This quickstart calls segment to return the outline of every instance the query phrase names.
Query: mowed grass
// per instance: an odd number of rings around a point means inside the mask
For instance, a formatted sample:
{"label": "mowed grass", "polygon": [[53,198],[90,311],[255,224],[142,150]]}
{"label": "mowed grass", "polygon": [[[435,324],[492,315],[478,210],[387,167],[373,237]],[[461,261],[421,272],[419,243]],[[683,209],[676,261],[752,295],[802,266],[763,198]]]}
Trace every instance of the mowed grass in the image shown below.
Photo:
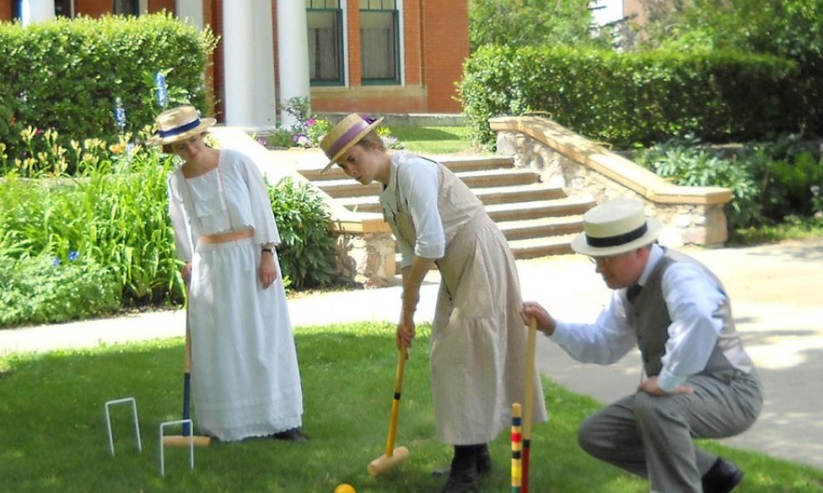
{"label": "mowed grass", "polygon": [[[359,493],[437,492],[443,480],[431,477],[431,470],[447,465],[452,449],[435,439],[427,353],[429,327],[418,327],[419,334],[406,367],[396,443],[410,449],[410,458],[382,476],[369,477],[365,465],[383,453],[392,398],[396,360],[392,325],[362,323],[316,327],[298,327],[295,332],[304,390],[304,431],[312,437],[308,443],[296,444],[260,439],[195,449],[195,471],[189,471],[187,449],[166,449],[166,476],[159,476],[159,423],[181,418],[183,342],[180,338],[39,355],[11,354],[0,361],[0,492],[246,492],[331,493],[340,482],[352,483]],[[534,425],[531,450],[531,491],[538,493],[640,493],[648,490],[646,482],[590,458],[577,447],[576,431],[581,421],[600,406],[596,401],[570,393],[545,378],[546,400],[551,416],[549,423]],[[705,445],[736,461],[748,474],[736,493],[820,492],[823,471],[775,460],[761,454],[728,449],[713,443]],[[503,432],[492,445],[494,471],[482,484],[482,492],[510,491],[510,445],[508,432]],[[125,397],[136,398],[144,452],[136,452],[128,406],[111,407],[116,454],[109,453],[104,416],[104,402]]]}
{"label": "mowed grass", "polygon": [[438,155],[470,152],[480,154],[488,152],[474,146],[470,138],[470,128],[462,126],[448,127],[390,127],[391,135],[397,138],[405,147],[409,151],[422,154]]}

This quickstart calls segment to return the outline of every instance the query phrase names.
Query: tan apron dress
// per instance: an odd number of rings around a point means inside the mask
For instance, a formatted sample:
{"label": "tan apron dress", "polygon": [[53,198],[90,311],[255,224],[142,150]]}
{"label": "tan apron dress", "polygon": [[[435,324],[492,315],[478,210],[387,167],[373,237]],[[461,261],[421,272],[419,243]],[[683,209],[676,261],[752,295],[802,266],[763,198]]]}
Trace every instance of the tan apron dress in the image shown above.
{"label": "tan apron dress", "polygon": [[[430,355],[433,396],[438,437],[446,443],[457,445],[483,444],[494,440],[501,431],[511,427],[511,403],[524,402],[527,331],[519,314],[522,306],[519,282],[513,255],[503,234],[485,212],[484,206],[464,183],[445,167],[437,163],[439,170],[438,207],[446,238],[445,256],[435,261],[442,277],[433,322]],[[414,246],[416,233],[408,203],[399,194],[399,187],[394,186],[396,210],[392,210],[381,195],[386,221],[391,225],[397,240]],[[542,386],[537,371],[535,377],[533,423],[544,422],[547,416]],[[391,180],[397,180],[399,166],[414,166],[421,157],[405,154],[392,160]]]}

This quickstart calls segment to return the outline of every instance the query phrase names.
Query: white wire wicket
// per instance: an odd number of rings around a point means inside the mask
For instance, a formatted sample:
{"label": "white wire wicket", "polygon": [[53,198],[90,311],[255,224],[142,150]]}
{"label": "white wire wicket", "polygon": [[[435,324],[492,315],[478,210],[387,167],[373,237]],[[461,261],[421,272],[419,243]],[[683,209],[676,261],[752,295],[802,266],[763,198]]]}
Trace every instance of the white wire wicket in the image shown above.
{"label": "white wire wicket", "polygon": [[134,432],[138,452],[142,452],[142,445],[140,436],[139,425],[136,401],[133,397],[129,397],[107,401],[104,405],[105,416],[107,429],[109,450],[113,457],[115,454],[114,442],[111,421],[110,407],[115,405],[124,404],[131,404]]}
{"label": "white wire wicket", "polygon": [[[188,425],[188,429],[193,429],[193,424],[191,419],[183,419],[180,420],[164,422],[160,424],[159,442],[160,466],[160,475],[165,477],[165,471],[164,436],[166,426],[183,425]],[[194,470],[194,434],[192,433],[188,435],[189,441],[189,454],[190,470]]]}

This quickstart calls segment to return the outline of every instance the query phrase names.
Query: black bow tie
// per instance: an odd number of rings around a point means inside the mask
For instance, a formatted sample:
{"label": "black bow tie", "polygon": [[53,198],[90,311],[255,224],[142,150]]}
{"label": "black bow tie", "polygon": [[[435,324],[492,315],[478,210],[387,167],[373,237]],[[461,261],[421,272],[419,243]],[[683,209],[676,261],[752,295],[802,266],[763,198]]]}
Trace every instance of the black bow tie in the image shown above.
{"label": "black bow tie", "polygon": [[630,303],[634,303],[634,302],[640,293],[643,287],[638,284],[633,284],[627,288],[626,295],[627,299]]}

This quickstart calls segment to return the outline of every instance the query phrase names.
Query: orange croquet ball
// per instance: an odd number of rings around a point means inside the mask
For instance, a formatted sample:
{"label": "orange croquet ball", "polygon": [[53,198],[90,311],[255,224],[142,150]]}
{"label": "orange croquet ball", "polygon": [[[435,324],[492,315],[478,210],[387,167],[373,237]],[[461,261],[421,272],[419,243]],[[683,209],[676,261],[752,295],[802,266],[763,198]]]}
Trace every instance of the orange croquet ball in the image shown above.
{"label": "orange croquet ball", "polygon": [[355,488],[351,485],[347,483],[342,483],[335,488],[334,493],[356,493],[356,492]]}

